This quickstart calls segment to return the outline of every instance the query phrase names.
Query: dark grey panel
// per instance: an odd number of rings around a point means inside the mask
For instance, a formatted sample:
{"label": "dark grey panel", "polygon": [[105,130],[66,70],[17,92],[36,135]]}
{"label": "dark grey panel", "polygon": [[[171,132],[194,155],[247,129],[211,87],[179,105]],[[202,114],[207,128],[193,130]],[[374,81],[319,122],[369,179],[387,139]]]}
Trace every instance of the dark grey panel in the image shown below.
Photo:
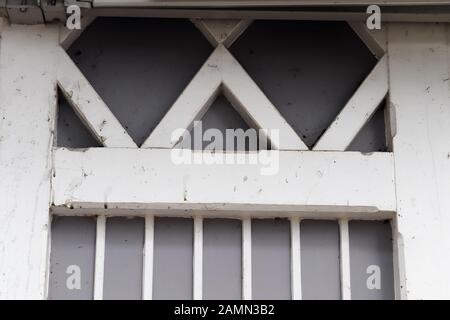
{"label": "dark grey panel", "polygon": [[99,18],[91,25],[86,30],[67,52],[132,137],[139,146],[156,126],[205,61],[213,49],[206,39],[188,19],[109,18]]}
{"label": "dark grey panel", "polygon": [[105,258],[104,281],[104,290],[103,294],[105,300],[112,299],[142,299],[142,293],[143,257],[144,235],[144,218],[127,218],[115,217],[106,219],[106,237]]}
{"label": "dark grey panel", "polygon": [[340,249],[339,236],[339,226],[337,222],[333,221],[307,220],[301,222],[301,265],[302,287],[302,298],[306,300],[309,299],[332,299],[336,300],[340,299],[340,268],[339,253]]}
{"label": "dark grey panel", "polygon": [[253,299],[291,299],[290,274],[290,224],[288,220],[282,219],[256,219],[252,221],[252,295]]}
{"label": "dark grey panel", "polygon": [[222,219],[205,219],[203,227],[203,298],[208,300],[215,299],[231,299],[238,300],[242,298],[241,292],[242,284],[242,232],[240,220]]}
{"label": "dark grey panel", "polygon": [[101,146],[76,114],[61,92],[58,89],[58,102],[57,125],[57,145],[61,147],[74,148],[80,148],[99,147]]}
{"label": "dark grey panel", "polygon": [[365,45],[345,22],[278,21],[256,21],[249,28],[235,43],[230,49],[234,55],[303,140],[311,147],[331,123],[377,62]]}
{"label": "dark grey panel", "polygon": [[388,299],[394,299],[393,253],[392,236],[392,230],[389,222],[377,221],[351,221],[349,224],[350,246],[351,287],[352,295],[352,299],[367,299],[371,300]]}
{"label": "dark grey panel", "polygon": [[[210,108],[205,114],[201,120],[201,128],[199,123],[195,129],[203,135],[204,132],[209,129],[218,129],[225,138],[226,136],[226,129],[241,129],[245,131],[250,128],[240,115],[223,95],[219,95]],[[217,148],[217,150],[239,151],[252,150],[258,150],[258,137],[256,129],[254,136],[257,138],[252,140],[252,145],[247,138],[244,146],[239,148],[238,143],[236,138],[234,142],[234,148],[227,147],[225,139],[221,140],[222,148]],[[191,149],[199,150],[204,149],[214,141],[206,141],[199,145],[196,145],[194,139],[194,128],[190,131],[191,137],[191,143],[190,145]],[[190,146],[184,141],[179,144],[186,149]]]}
{"label": "dark grey panel", "polygon": [[380,107],[375,113],[369,121],[361,130],[353,141],[347,149],[347,151],[372,152],[384,152],[388,151],[386,140],[385,114],[385,102],[380,106]]}
{"label": "dark grey panel", "polygon": [[49,286],[49,299],[83,299],[87,300],[93,298],[94,271],[95,259],[96,221],[94,218],[77,217],[62,217],[54,216],[52,221],[51,240],[50,275]]}
{"label": "dark grey panel", "polygon": [[165,218],[157,218],[155,221],[154,246],[154,266],[153,289],[153,298],[157,300],[160,299],[192,299],[193,259],[193,223],[192,219]]}

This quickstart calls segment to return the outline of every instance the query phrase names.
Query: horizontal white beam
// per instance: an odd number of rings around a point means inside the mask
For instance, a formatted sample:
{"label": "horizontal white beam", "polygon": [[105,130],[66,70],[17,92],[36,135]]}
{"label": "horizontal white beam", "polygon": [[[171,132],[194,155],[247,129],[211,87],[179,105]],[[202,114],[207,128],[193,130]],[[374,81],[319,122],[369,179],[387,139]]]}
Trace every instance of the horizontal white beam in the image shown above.
{"label": "horizontal white beam", "polygon": [[[55,151],[53,185],[55,206],[103,208],[105,203],[110,208],[138,209],[183,208],[193,207],[216,210],[233,208],[242,209],[287,208],[295,210],[324,211],[330,212],[337,207],[344,211],[362,211],[366,212],[395,211],[396,207],[392,153],[373,153],[367,156],[357,152],[320,152],[266,151],[248,154],[238,153],[245,158],[246,164],[174,164],[170,155],[181,150],[153,149],[94,148],[81,151],[71,151],[63,148]],[[212,159],[220,159],[224,154],[220,152],[210,153],[185,150],[188,155],[196,156],[207,156]],[[265,157],[267,165],[259,164],[249,164],[249,155]],[[261,175],[262,169],[268,167],[271,162],[274,170],[279,169],[272,175]]]}
{"label": "horizontal white beam", "polygon": [[[219,8],[203,9],[193,7],[189,9],[175,9],[167,10],[167,8],[149,7],[148,8],[140,7],[131,8],[127,7],[118,7],[114,8],[106,7],[97,7],[90,10],[90,13],[98,17],[145,17],[168,18],[181,18],[198,19],[202,18],[227,19],[274,20],[298,20],[331,21],[354,21],[365,22],[368,16],[365,11],[361,12],[339,12],[327,10],[307,11],[303,11],[299,8],[295,10],[267,10],[252,8],[246,9],[240,8],[224,10]],[[385,22],[450,22],[450,13],[441,12],[431,13],[398,12],[394,13],[383,12],[382,21]]]}
{"label": "horizontal white beam", "polygon": [[423,5],[446,4],[450,4],[450,1],[446,0],[431,0],[426,1],[422,0],[345,0],[280,0],[276,1],[248,0],[239,1],[225,0],[207,0],[209,1],[181,0],[164,1],[158,0],[93,0],[94,7],[181,7],[250,7],[297,6],[328,6],[351,5],[370,5],[375,4],[388,6],[389,5]]}

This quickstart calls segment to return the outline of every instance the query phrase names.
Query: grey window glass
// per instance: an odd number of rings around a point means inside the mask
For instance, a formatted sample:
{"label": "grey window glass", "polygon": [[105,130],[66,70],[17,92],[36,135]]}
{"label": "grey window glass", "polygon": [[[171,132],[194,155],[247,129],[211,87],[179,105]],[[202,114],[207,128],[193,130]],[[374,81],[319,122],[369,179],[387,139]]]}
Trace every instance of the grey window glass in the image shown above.
{"label": "grey window glass", "polygon": [[256,219],[252,221],[252,295],[253,299],[291,299],[290,278],[290,222],[285,219]]}
{"label": "grey window glass", "polygon": [[144,218],[129,218],[115,217],[106,219],[106,238],[104,272],[104,299],[142,299],[142,294],[143,257],[144,235]]}
{"label": "grey window glass", "polygon": [[240,220],[224,219],[205,219],[203,227],[203,299],[232,299],[236,300],[241,299],[242,275],[242,249],[242,232]]}
{"label": "grey window glass", "polygon": [[350,247],[351,288],[352,295],[352,299],[367,299],[371,300],[394,299],[393,251],[391,226],[389,222],[377,221],[350,221],[349,225]]}
{"label": "grey window glass", "polygon": [[173,218],[155,218],[154,248],[154,266],[153,289],[153,299],[192,299],[193,282],[193,223],[192,219]]}
{"label": "grey window glass", "polygon": [[51,237],[50,275],[49,284],[49,299],[68,300],[75,299],[88,300],[93,298],[94,269],[95,261],[96,219],[89,217],[63,217],[53,216],[52,222]]}
{"label": "grey window glass", "polygon": [[339,233],[339,224],[335,221],[306,220],[301,222],[301,265],[302,287],[302,299],[340,299],[340,263],[339,256],[340,252]]}

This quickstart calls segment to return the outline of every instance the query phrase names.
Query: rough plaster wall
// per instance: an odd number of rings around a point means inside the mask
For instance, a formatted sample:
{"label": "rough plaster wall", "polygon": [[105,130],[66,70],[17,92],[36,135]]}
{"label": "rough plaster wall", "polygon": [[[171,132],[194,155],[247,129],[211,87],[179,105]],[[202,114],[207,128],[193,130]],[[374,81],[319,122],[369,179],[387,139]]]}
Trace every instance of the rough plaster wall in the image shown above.
{"label": "rough plaster wall", "polygon": [[[343,22],[255,21],[230,50],[264,92],[308,145],[312,146],[332,121],[377,61],[365,46],[348,26]],[[136,142],[140,145],[158,123],[206,59],[213,49],[200,32],[186,19],[132,19],[102,18],[93,23],[72,46],[69,50],[70,55]],[[61,99],[58,124],[58,142],[59,146],[74,147],[98,146],[75,116],[65,101]],[[204,129],[214,127],[223,131],[227,128],[249,128],[235,111],[229,112],[228,102],[220,95],[202,120]],[[384,124],[382,112],[378,112],[350,147],[351,151],[385,151]]]}

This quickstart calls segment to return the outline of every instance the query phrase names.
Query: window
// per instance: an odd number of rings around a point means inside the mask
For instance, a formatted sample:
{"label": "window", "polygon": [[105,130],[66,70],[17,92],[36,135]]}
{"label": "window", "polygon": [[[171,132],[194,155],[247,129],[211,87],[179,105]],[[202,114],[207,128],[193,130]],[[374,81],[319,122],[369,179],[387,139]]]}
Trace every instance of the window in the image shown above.
{"label": "window", "polygon": [[[151,299],[191,299],[195,298],[212,299],[290,299],[294,298],[313,299],[342,299],[347,285],[351,285],[351,299],[394,299],[393,248],[390,221],[350,220],[317,220],[292,218],[254,219],[244,222],[240,219],[152,217],[111,217],[105,218],[54,216],[52,226],[52,245],[49,299],[90,299],[94,298],[113,299]],[[350,252],[348,258],[342,250]]]}

